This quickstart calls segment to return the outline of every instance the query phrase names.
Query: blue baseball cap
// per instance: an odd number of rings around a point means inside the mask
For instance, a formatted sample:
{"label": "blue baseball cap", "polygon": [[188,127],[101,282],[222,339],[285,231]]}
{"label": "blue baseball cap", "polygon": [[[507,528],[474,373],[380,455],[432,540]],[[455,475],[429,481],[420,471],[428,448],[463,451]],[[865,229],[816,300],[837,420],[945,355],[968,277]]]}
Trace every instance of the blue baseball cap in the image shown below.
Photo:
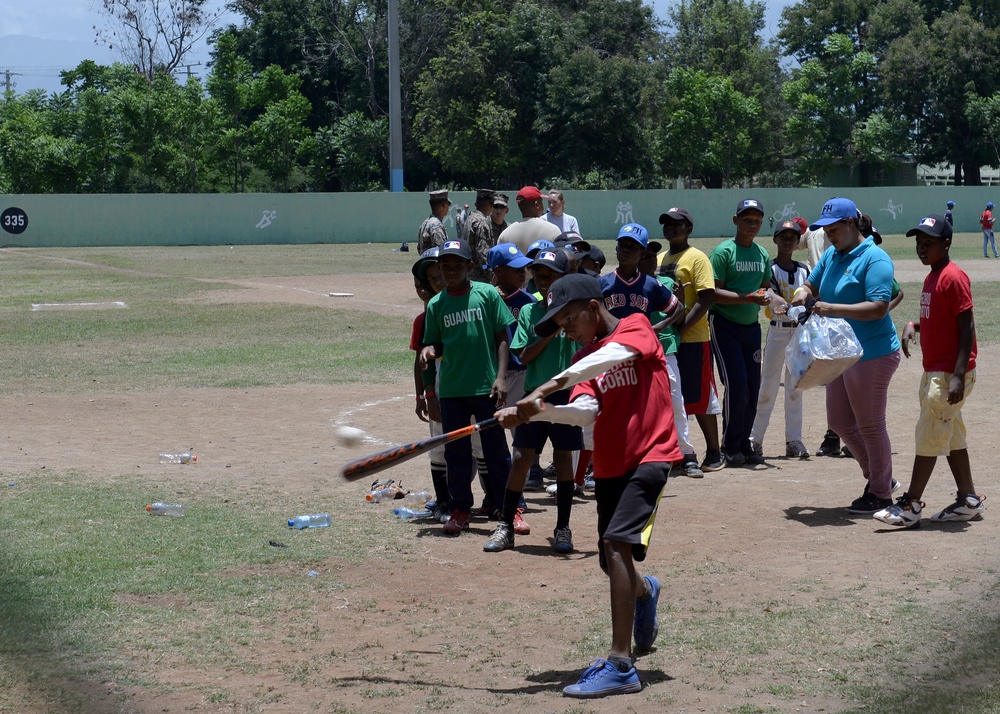
{"label": "blue baseball cap", "polygon": [[817,230],[822,227],[828,225],[847,219],[858,220],[859,216],[858,210],[854,202],[849,199],[840,197],[835,197],[827,201],[824,205],[822,209],[820,218],[810,225],[810,230]]}
{"label": "blue baseball cap", "polygon": [[985,205],[987,209],[991,209],[995,207],[994,206],[993,202],[989,202]]}
{"label": "blue baseball cap", "polygon": [[634,240],[645,250],[648,246],[648,232],[642,225],[635,223],[630,223],[622,226],[618,233],[617,240],[628,239]]}
{"label": "blue baseball cap", "polygon": [[953,200],[949,200],[946,204],[948,208],[952,208],[956,205],[954,201]]}
{"label": "blue baseball cap", "polygon": [[528,266],[533,261],[522,254],[516,245],[511,243],[501,243],[489,249],[487,256],[487,267],[493,269],[504,266],[516,269]]}
{"label": "blue baseball cap", "polygon": [[551,250],[556,246],[550,241],[542,239],[530,244],[527,253],[526,251],[526,256],[533,259],[540,250]]}

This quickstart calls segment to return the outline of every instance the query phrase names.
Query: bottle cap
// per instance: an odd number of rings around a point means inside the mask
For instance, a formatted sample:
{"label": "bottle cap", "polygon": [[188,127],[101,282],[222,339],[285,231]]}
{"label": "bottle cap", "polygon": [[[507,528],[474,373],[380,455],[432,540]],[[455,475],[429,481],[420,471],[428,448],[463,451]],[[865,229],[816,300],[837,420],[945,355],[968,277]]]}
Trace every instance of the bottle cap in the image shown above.
{"label": "bottle cap", "polygon": [[145,508],[145,509],[147,512],[151,512],[152,510],[152,504],[147,504]]}
{"label": "bottle cap", "polygon": [[198,459],[198,456],[193,454],[192,453],[191,459],[191,463],[196,463]]}
{"label": "bottle cap", "polygon": [[288,527],[294,527],[295,523],[294,519],[289,519],[287,523],[288,523]]}

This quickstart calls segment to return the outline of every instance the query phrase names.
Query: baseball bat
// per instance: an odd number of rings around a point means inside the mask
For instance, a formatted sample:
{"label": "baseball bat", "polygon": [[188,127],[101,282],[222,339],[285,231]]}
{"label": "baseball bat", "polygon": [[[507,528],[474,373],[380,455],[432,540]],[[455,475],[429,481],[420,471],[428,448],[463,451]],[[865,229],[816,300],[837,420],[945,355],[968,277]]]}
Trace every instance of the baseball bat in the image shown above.
{"label": "baseball bat", "polygon": [[342,476],[349,481],[356,481],[397,465],[444,444],[466,437],[483,430],[499,425],[498,418],[492,417],[483,421],[449,432],[414,442],[398,446],[351,461],[342,467]]}

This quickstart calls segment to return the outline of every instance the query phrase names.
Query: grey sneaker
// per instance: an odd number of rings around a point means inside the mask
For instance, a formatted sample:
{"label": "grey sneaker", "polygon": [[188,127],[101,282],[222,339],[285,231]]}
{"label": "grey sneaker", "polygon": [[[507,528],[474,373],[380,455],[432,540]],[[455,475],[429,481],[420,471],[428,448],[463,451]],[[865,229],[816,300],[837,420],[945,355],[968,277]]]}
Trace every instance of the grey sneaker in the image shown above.
{"label": "grey sneaker", "polygon": [[554,530],[553,544],[552,548],[556,553],[565,554],[572,553],[574,548],[572,540],[572,534],[570,529],[567,525],[566,527],[558,528]]}
{"label": "grey sneaker", "polygon": [[698,465],[697,456],[694,454],[685,454],[683,462],[679,464],[677,470],[679,474],[689,478],[704,478],[704,473]]}
{"label": "grey sneaker", "polygon": [[704,472],[713,472],[718,471],[724,468],[726,464],[721,451],[719,450],[708,450],[704,459],[699,469]]}
{"label": "grey sneaker", "polygon": [[514,532],[512,527],[504,521],[500,521],[497,525],[493,533],[483,546],[484,552],[500,552],[514,547]]}
{"label": "grey sneaker", "polygon": [[810,455],[808,450],[801,440],[794,440],[786,442],[786,457],[803,458],[809,458]]}

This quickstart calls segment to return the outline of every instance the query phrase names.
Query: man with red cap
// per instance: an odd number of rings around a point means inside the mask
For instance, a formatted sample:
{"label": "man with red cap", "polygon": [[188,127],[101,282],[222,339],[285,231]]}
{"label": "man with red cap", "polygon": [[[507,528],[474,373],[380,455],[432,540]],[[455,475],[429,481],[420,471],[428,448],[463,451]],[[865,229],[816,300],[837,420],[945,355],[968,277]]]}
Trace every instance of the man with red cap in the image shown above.
{"label": "man with red cap", "polygon": [[554,241],[561,233],[559,228],[541,218],[545,213],[545,205],[543,197],[538,188],[533,186],[525,186],[517,193],[516,201],[522,216],[521,220],[508,226],[501,234],[498,240],[502,242],[515,244],[525,255],[533,242],[540,240]]}

